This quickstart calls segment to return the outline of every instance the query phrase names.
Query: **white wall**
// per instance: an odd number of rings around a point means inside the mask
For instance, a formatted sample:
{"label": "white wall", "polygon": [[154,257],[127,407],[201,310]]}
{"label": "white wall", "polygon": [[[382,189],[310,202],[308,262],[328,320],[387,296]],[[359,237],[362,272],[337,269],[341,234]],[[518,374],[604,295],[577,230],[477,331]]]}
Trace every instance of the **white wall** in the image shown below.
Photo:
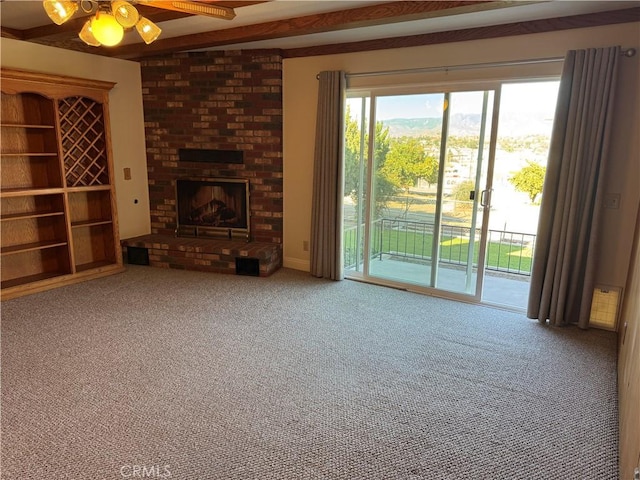
{"label": "white wall", "polygon": [[[324,70],[343,70],[349,73],[454,65],[554,57],[562,57],[570,49],[620,45],[625,48],[634,47],[640,51],[640,22],[617,25],[448,44],[369,52],[286,59],[283,67],[284,155],[284,266],[309,271],[309,252],[303,251],[303,241],[309,240],[310,234],[313,158],[317,94],[317,73]],[[624,287],[630,256],[635,220],[640,198],[640,147],[638,136],[640,129],[640,95],[638,90],[640,66],[640,53],[632,58],[622,58],[617,96],[616,115],[608,176],[608,192],[621,194],[620,210],[604,210],[606,237],[603,242],[597,283]],[[513,77],[560,72],[561,64],[553,66],[503,69],[499,74]],[[469,71],[459,74],[445,73],[434,75],[435,81],[442,82],[457,75],[459,79],[469,78]]]}
{"label": "white wall", "polygon": [[[144,123],[142,99],[140,65],[134,62],[87,54],[4,38],[0,42],[0,65],[5,68],[11,68],[83,78],[115,82],[116,84],[109,96],[109,106],[116,191],[120,237],[127,238],[150,233],[150,221]],[[130,168],[132,179],[124,181],[123,168]]]}

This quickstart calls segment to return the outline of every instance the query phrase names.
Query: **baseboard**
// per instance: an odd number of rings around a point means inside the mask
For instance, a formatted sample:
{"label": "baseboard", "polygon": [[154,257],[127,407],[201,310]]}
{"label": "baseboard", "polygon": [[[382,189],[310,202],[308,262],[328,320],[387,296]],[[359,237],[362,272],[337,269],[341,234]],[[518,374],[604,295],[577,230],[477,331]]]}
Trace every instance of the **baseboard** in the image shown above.
{"label": "baseboard", "polygon": [[308,272],[310,272],[310,261],[306,260],[301,260],[296,258],[288,257],[283,257],[283,267]]}

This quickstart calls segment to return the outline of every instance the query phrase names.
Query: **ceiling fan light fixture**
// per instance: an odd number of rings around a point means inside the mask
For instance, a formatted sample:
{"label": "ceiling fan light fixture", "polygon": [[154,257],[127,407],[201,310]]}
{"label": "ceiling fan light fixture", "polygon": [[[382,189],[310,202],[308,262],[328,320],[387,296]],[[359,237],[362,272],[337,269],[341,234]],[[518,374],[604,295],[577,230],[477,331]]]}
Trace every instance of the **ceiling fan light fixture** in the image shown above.
{"label": "ceiling fan light fixture", "polygon": [[42,3],[46,13],[54,23],[60,25],[67,21],[80,9],[86,14],[91,14],[95,11],[95,16],[86,21],[78,35],[81,40],[88,45],[95,46],[116,46],[121,42],[124,36],[125,30],[135,28],[145,43],[150,44],[158,38],[163,31],[154,23],[140,14],[134,4],[138,3],[166,10],[171,10],[218,18],[233,19],[236,15],[232,8],[212,5],[203,1],[165,0],[43,0]]}
{"label": "ceiling fan light fixture", "polygon": [[75,14],[78,9],[78,5],[75,1],[61,0],[43,0],[43,6],[45,11],[51,20],[58,25],[61,25],[71,18]]}
{"label": "ceiling fan light fixture", "polygon": [[111,8],[113,15],[118,23],[125,28],[130,28],[134,27],[137,23],[139,19],[139,13],[133,5],[126,1],[121,0],[111,2]]}
{"label": "ceiling fan light fixture", "polygon": [[161,29],[155,24],[146,18],[145,17],[141,17],[136,25],[136,29],[143,40],[147,44],[149,44],[156,40],[161,33]]}
{"label": "ceiling fan light fixture", "polygon": [[87,20],[84,25],[82,29],[79,33],[79,38],[88,45],[93,46],[100,46],[101,44],[95,37],[91,29],[91,20]]}
{"label": "ceiling fan light fixture", "polygon": [[106,46],[114,46],[121,42],[124,35],[124,30],[122,26],[113,15],[107,12],[98,11],[95,16],[90,22],[91,32],[97,41]]}

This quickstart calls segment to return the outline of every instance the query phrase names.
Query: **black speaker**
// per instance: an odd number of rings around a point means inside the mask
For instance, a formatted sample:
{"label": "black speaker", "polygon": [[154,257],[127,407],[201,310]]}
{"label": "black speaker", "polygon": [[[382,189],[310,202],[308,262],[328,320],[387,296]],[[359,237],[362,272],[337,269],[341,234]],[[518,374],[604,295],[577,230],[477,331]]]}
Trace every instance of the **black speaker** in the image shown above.
{"label": "black speaker", "polygon": [[127,263],[134,265],[150,265],[149,258],[148,249],[143,247],[137,247],[127,246]]}
{"label": "black speaker", "polygon": [[236,263],[236,274],[239,275],[255,276],[259,276],[259,258],[243,257],[236,257],[235,261]]}

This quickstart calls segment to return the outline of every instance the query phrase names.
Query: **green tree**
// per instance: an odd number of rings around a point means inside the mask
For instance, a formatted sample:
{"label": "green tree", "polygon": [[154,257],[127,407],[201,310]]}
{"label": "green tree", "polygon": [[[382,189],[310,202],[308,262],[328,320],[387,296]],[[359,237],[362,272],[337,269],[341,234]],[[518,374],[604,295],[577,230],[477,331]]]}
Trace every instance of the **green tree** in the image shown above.
{"label": "green tree", "polygon": [[361,153],[366,159],[366,141],[364,145],[365,152],[361,152],[360,138],[360,128],[357,120],[351,117],[349,105],[347,107],[346,114],[344,159],[345,177],[344,190],[346,194],[356,199],[359,185]]}
{"label": "green tree", "polygon": [[526,193],[529,197],[532,203],[534,203],[538,195],[542,193],[546,167],[532,161],[527,161],[527,165],[508,178],[509,181],[514,187],[518,191]]}
{"label": "green tree", "polygon": [[[360,184],[361,168],[366,169],[368,154],[368,136],[366,132],[362,139],[360,125],[357,119],[352,117],[349,106],[346,111],[344,166],[345,170],[345,179],[344,186],[345,194],[349,195],[356,205],[361,199],[365,201],[365,186]],[[375,124],[374,163],[376,167],[374,178],[375,186],[375,195],[374,216],[379,216],[391,197],[396,194],[396,188],[381,172],[386,160],[390,142],[389,131],[380,121]],[[362,178],[366,182],[367,178]]]}
{"label": "green tree", "polygon": [[390,149],[390,143],[389,128],[384,126],[382,122],[376,122],[375,128],[374,151],[374,158],[375,172],[374,177],[375,197],[374,214],[375,218],[379,218],[390,200],[397,192],[397,188],[387,177],[384,173],[384,166],[386,165],[388,153]]}
{"label": "green tree", "polygon": [[414,137],[404,137],[397,139],[392,139],[389,150],[384,165],[381,170],[387,179],[398,188],[403,190],[406,198],[405,207],[405,216],[408,211],[410,204],[409,191],[417,183],[418,179],[423,178],[430,184],[437,182],[438,166],[438,162],[435,158],[426,155],[425,148],[421,139]]}

